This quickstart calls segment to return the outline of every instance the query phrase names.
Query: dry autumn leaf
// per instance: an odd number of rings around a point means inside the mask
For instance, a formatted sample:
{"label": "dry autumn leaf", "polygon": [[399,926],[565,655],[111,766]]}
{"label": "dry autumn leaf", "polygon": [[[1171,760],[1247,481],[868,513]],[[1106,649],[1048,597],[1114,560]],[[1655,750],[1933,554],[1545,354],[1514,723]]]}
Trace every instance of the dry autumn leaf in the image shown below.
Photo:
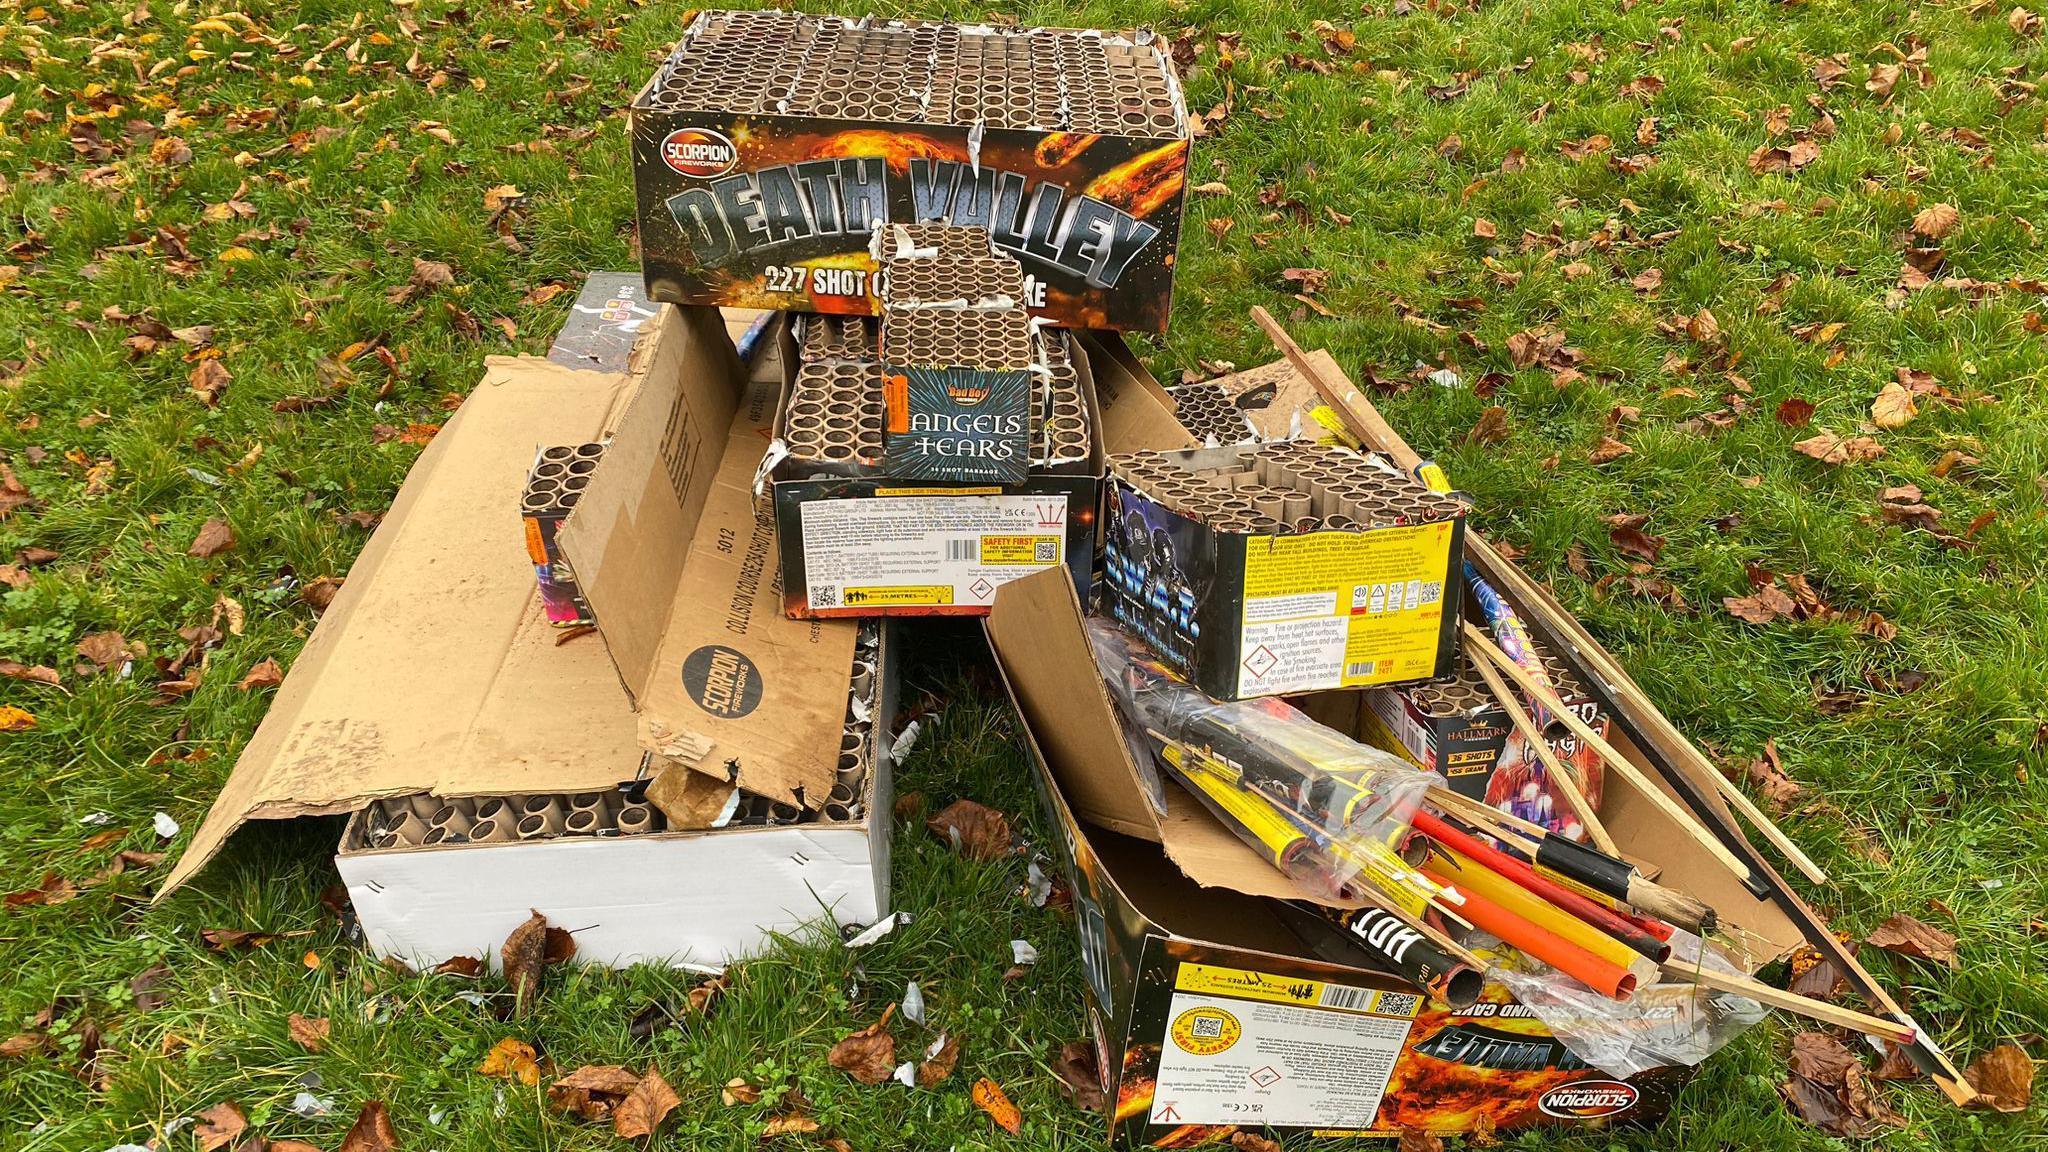
{"label": "dry autumn leaf", "polygon": [[935,835],[948,841],[963,858],[987,861],[1008,857],[1014,850],[1014,837],[1007,819],[999,812],[971,800],[960,799],[926,820],[927,828]]}
{"label": "dry autumn leaf", "polygon": [[207,407],[215,407],[233,377],[218,359],[210,357],[200,361],[193,369],[189,377],[189,386],[192,393]]}
{"label": "dry autumn leaf", "polygon": [[1959,221],[1960,215],[1958,209],[1946,203],[1935,203],[1919,211],[1913,218],[1912,229],[1914,233],[1930,240],[1938,240],[1947,235]]}
{"label": "dry autumn leaf", "polygon": [[1484,410],[1480,418],[1464,439],[1466,443],[1489,445],[1500,443],[1509,436],[1510,426],[1505,407],[1491,406]]}
{"label": "dry autumn leaf", "polygon": [[885,1029],[896,1007],[892,1002],[875,1023],[844,1038],[834,1046],[828,1055],[828,1063],[862,1083],[879,1084],[891,1078],[895,1067],[895,1040]]}
{"label": "dry autumn leaf", "polygon": [[1780,1087],[1782,1095],[1802,1119],[1834,1135],[1855,1138],[1871,1137],[1888,1127],[1903,1126],[1904,1121],[1876,1092],[1859,1060],[1829,1033],[1809,1031],[1794,1037],[1789,1065],[1792,1076]]}
{"label": "dry autumn leaf", "polygon": [[56,669],[43,665],[29,666],[10,659],[0,659],[0,678],[14,679],[54,686],[61,684],[61,676]]}
{"label": "dry autumn leaf", "polygon": [[542,1072],[534,1047],[514,1037],[506,1037],[496,1043],[476,1069],[482,1076],[514,1080],[528,1086],[537,1086]]}
{"label": "dry autumn leaf", "polygon": [[35,716],[22,708],[10,705],[0,705],[0,732],[19,732],[33,729],[37,722]]}
{"label": "dry autumn leaf", "polygon": [[615,1131],[618,1136],[629,1139],[651,1136],[680,1102],[679,1097],[655,1068],[650,1066],[642,1078],[613,1111],[612,1117]]}
{"label": "dry autumn leaf", "polygon": [[1966,1080],[1980,1095],[1978,1104],[2005,1113],[2019,1113],[2028,1110],[2032,1100],[2033,1063],[2024,1049],[2014,1044],[2006,1043],[1992,1048],[1974,1060],[1965,1073]]}
{"label": "dry autumn leaf", "polygon": [[398,1152],[398,1140],[385,1103],[379,1100],[370,1100],[364,1104],[356,1120],[344,1138],[337,1152]]}
{"label": "dry autumn leaf", "polygon": [[549,926],[545,917],[535,909],[530,917],[510,934],[501,949],[501,967],[515,994],[515,1012],[522,1012],[540,992],[545,968],[552,964],[565,962],[575,954],[574,940],[567,931]]}
{"label": "dry autumn leaf", "polygon": [[1851,462],[1865,462],[1879,458],[1884,454],[1884,447],[1871,438],[1863,436],[1843,438],[1825,429],[1814,436],[1793,444],[1794,450],[1826,464],[1835,465]]}
{"label": "dry autumn leaf", "polygon": [[975,1081],[970,1093],[973,1102],[986,1113],[999,1126],[1013,1136],[1021,1133],[1022,1115],[1017,1106],[1009,1099],[1000,1086],[990,1079],[984,1077]]}
{"label": "dry autumn leaf", "polygon": [[949,1078],[959,1059],[960,1046],[958,1038],[951,1035],[944,1035],[935,1043],[935,1047],[919,1065],[916,1072],[916,1079],[919,1087],[931,1087]]}
{"label": "dry autumn leaf", "polygon": [[1421,1129],[1409,1127],[1402,1129],[1396,1147],[1396,1152],[1443,1152],[1444,1144],[1440,1137]]}
{"label": "dry autumn leaf", "polygon": [[331,1032],[331,1024],[327,1017],[310,1018],[297,1013],[290,1013],[287,1023],[291,1038],[307,1051],[316,1053],[322,1050]]}
{"label": "dry autumn leaf", "polygon": [[187,550],[187,555],[200,558],[209,558],[233,548],[237,539],[228,524],[220,518],[209,518],[202,526]]}
{"label": "dry autumn leaf", "polygon": [[1898,954],[1932,961],[1952,969],[1958,966],[1957,941],[1952,934],[1933,927],[1909,915],[1898,913],[1888,918],[1865,938],[1864,944]]}
{"label": "dry autumn leaf", "polygon": [[1894,380],[1884,385],[1872,404],[1872,421],[1881,428],[1898,429],[1911,422],[1919,413],[1912,392]]}
{"label": "dry autumn leaf", "polygon": [[1816,408],[1811,402],[1798,397],[1791,397],[1777,404],[1774,414],[1776,421],[1782,425],[1791,428],[1803,428],[1809,424]]}
{"label": "dry autumn leaf", "polygon": [[1610,436],[1602,438],[1601,442],[1588,454],[1588,461],[1596,465],[1605,464],[1632,454],[1633,450],[1629,445]]}
{"label": "dry autumn leaf", "polygon": [[222,1102],[200,1113],[194,1130],[200,1152],[212,1152],[235,1141],[249,1126],[247,1115],[239,1105],[231,1102]]}
{"label": "dry autumn leaf", "polygon": [[1231,1134],[1229,1143],[1236,1152],[1284,1152],[1283,1147],[1279,1142],[1254,1132],[1240,1130]]}
{"label": "dry autumn leaf", "polygon": [[265,658],[253,667],[237,684],[238,689],[245,692],[254,689],[274,687],[281,683],[284,677],[283,671],[274,658]]}

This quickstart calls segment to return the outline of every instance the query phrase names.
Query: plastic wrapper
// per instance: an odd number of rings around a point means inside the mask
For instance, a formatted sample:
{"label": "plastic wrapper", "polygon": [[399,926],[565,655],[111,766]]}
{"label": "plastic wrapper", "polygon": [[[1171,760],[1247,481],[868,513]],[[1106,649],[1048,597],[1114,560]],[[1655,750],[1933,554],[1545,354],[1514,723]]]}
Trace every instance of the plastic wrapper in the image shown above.
{"label": "plastic wrapper", "polygon": [[1408,835],[1413,814],[1436,777],[1385,751],[1361,744],[1318,723],[1277,697],[1218,703],[1171,674],[1143,644],[1113,623],[1096,616],[1087,622],[1098,666],[1133,738],[1142,738],[1153,760],[1258,852],[1319,898],[1348,903],[1394,886],[1384,878],[1406,869],[1394,852]]}
{"label": "plastic wrapper", "polygon": [[[1519,953],[1509,953],[1509,959],[1489,969],[1488,976],[1502,984],[1573,1053],[1611,1076],[1626,1078],[1656,1067],[1696,1065],[1764,1018],[1765,1008],[1754,1000],[1665,976],[1659,983],[1638,989],[1627,1002],[1607,998],[1576,980]],[[1696,936],[1679,929],[1672,937],[1672,964],[1699,965],[1725,972],[1744,974]]]}

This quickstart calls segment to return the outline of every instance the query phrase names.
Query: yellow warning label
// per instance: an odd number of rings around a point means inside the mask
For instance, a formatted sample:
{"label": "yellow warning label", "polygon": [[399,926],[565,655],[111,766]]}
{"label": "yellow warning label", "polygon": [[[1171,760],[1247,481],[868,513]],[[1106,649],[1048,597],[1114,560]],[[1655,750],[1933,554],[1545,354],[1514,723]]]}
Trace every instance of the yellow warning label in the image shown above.
{"label": "yellow warning label", "polygon": [[1368,988],[1184,961],[1177,969],[1175,991],[1330,1009],[1412,1017],[1420,1006],[1421,997],[1407,993],[1392,993]]}
{"label": "yellow warning label", "polygon": [[1455,589],[1448,554],[1457,525],[1444,522],[1353,532],[1330,531],[1254,538],[1247,542],[1241,650],[1245,653],[1245,691],[1265,692],[1361,686],[1427,677],[1436,668],[1447,590]]}
{"label": "yellow warning label", "polygon": [[524,519],[524,536],[529,557],[536,566],[549,564],[539,520],[529,517]]}
{"label": "yellow warning label", "polygon": [[1003,490],[997,486],[983,487],[878,487],[875,491],[876,496],[889,497],[941,496],[945,497],[966,496],[995,495],[1001,494]]}
{"label": "yellow warning label", "polygon": [[954,591],[951,585],[848,587],[842,592],[842,605],[846,607],[865,606],[935,606],[952,604]]}
{"label": "yellow warning label", "polygon": [[980,539],[980,563],[988,565],[1046,566],[1058,562],[1060,547],[1060,537],[1049,535],[982,535]]}
{"label": "yellow warning label", "polygon": [[1215,1006],[1203,1005],[1185,1011],[1174,1020],[1169,1030],[1169,1035],[1177,1047],[1191,1055],[1204,1056],[1218,1055],[1232,1047],[1243,1034],[1243,1026],[1233,1014]]}

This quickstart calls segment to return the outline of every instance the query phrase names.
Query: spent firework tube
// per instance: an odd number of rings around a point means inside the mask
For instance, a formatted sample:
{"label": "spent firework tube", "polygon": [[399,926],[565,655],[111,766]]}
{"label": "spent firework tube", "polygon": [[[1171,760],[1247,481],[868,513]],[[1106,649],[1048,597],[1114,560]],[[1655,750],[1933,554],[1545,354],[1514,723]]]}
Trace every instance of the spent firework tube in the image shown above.
{"label": "spent firework tube", "polygon": [[[1468,560],[1464,565],[1464,574],[1474,602],[1479,606],[1497,646],[1535,681],[1546,688],[1553,688],[1546,669],[1534,649],[1534,641],[1518,615]],[[1531,717],[1538,728],[1547,730],[1554,721],[1538,696],[1530,695],[1529,700]]]}
{"label": "spent firework tube", "polygon": [[1699,934],[1710,931],[1718,924],[1716,910],[1694,897],[1647,880],[1629,863],[1563,837],[1546,835],[1538,844],[1534,860],[1538,871],[1622,901],[1644,915],[1632,917],[1639,926],[1669,941],[1673,924]]}
{"label": "spent firework tube", "polygon": [[1638,922],[1538,874],[1536,870],[1454,827],[1429,812],[1421,811],[1414,816],[1414,829],[1463,854],[1480,867],[1488,868],[1658,963],[1670,958],[1669,927],[1661,937],[1644,929]]}
{"label": "spent firework tube", "polygon": [[1423,871],[1433,879],[1455,888],[1464,897],[1458,911],[1462,918],[1516,948],[1556,968],[1610,998],[1626,1000],[1640,982],[1657,979],[1658,965],[1494,872],[1484,868],[1438,842],[1423,865]]}
{"label": "spent firework tube", "polygon": [[1424,990],[1434,999],[1456,1010],[1476,1002],[1485,982],[1480,970],[1449,954],[1389,910],[1371,906],[1355,909],[1342,909],[1312,905],[1301,905],[1341,927],[1344,940],[1365,954],[1373,966],[1391,972]]}

